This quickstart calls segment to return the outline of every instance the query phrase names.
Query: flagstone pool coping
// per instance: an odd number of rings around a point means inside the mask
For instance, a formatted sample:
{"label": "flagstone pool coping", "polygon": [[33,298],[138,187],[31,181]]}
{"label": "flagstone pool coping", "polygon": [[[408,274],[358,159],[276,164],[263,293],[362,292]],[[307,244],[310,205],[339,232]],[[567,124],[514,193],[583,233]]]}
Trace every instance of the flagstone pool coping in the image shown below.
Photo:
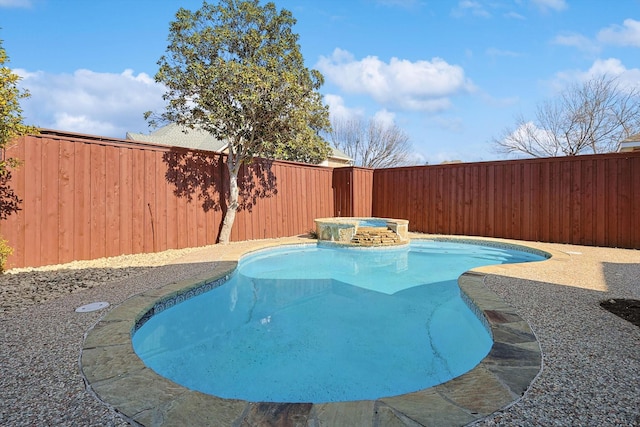
{"label": "flagstone pool coping", "polygon": [[[131,338],[136,329],[157,312],[225,282],[242,255],[248,252],[246,248],[238,251],[231,250],[206,274],[141,293],[130,298],[111,310],[86,333],[80,357],[81,370],[88,388],[101,401],[121,414],[131,423],[149,426],[172,425],[288,425],[294,421],[296,425],[351,426],[398,425],[465,425],[511,405],[521,398],[542,369],[542,354],[536,338],[529,326],[514,309],[484,285],[484,276],[509,266],[487,266],[468,271],[458,278],[462,297],[483,321],[492,334],[494,342],[489,354],[472,370],[448,382],[416,392],[373,400],[316,404],[310,403],[270,403],[225,399],[191,390],[160,376],[146,366],[133,350]],[[515,246],[484,239],[446,239],[484,244]],[[275,245],[260,240],[251,251]],[[563,254],[552,253],[554,258]]]}

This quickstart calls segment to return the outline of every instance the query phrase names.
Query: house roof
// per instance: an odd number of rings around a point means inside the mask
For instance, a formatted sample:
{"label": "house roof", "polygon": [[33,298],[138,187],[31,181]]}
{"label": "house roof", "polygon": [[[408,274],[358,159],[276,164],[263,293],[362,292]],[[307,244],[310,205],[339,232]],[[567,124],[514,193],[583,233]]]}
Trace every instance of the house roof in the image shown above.
{"label": "house roof", "polygon": [[640,142],[640,133],[637,134],[633,135],[632,135],[627,138],[621,142],[627,142]]}
{"label": "house roof", "polygon": [[228,144],[224,141],[218,140],[209,133],[201,129],[190,129],[175,123],[171,123],[148,134],[127,132],[126,137],[127,140],[150,142],[157,144],[209,151],[222,152]]}
{"label": "house roof", "polygon": [[[127,132],[126,137],[127,140],[139,141],[170,146],[174,146],[207,151],[222,152],[227,148],[227,143],[215,138],[209,133],[201,129],[190,129],[175,123],[171,123],[148,134]],[[332,146],[332,151],[329,155],[329,158],[347,163],[352,161],[353,159],[341,150]]]}
{"label": "house roof", "polygon": [[332,151],[329,156],[334,159],[352,161],[353,159],[343,151],[335,147],[331,147]]}
{"label": "house roof", "polygon": [[618,150],[620,152],[626,152],[640,150],[640,133],[630,136],[622,141],[620,143]]}

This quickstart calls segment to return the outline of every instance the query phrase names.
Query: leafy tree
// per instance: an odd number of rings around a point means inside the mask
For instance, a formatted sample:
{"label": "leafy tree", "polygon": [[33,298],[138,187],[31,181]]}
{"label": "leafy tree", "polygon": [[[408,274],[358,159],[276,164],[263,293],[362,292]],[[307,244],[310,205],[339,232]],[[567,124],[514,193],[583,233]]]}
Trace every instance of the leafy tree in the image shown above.
{"label": "leafy tree", "polygon": [[219,238],[220,243],[227,243],[238,207],[238,173],[242,164],[248,164],[256,156],[306,161],[318,163],[325,159],[330,150],[318,133],[329,128],[328,111],[317,90],[323,83],[323,77],[318,71],[306,69],[298,43],[298,36],[292,30],[295,20],[288,10],[277,11],[273,2],[261,7],[258,0],[222,0],[216,5],[205,2],[200,9],[194,12],[182,8],[177,12],[175,21],[170,24],[169,43],[166,54],[157,62],[160,67],[154,79],[168,87],[164,97],[168,104],[159,118],[191,128],[198,127],[228,142],[227,166],[230,180],[228,203]]}
{"label": "leafy tree", "polygon": [[529,121],[520,116],[517,120],[515,129],[506,129],[502,136],[493,140],[497,151],[504,154],[522,154],[535,157],[569,156],[590,153],[603,153],[616,151],[620,142],[629,136],[640,132],[640,86],[628,88],[622,87],[617,79],[601,76],[589,80],[581,84],[574,84],[559,94],[557,98],[545,102],[537,108],[535,121]]}
{"label": "leafy tree", "polygon": [[7,65],[9,61],[7,54],[0,39],[0,152],[0,189],[0,220],[5,219],[11,214],[20,210],[19,205],[21,201],[9,185],[11,177],[11,168],[18,166],[18,159],[5,158],[4,151],[10,142],[22,135],[37,133],[37,128],[23,124],[22,112],[19,101],[29,96],[28,91],[21,91],[17,85],[20,79]]}
{"label": "leafy tree", "polygon": [[332,129],[329,135],[332,143],[351,157],[357,166],[372,168],[381,168],[403,166],[412,164],[410,157],[412,150],[408,135],[394,123],[390,124],[374,118],[367,121],[361,118],[352,118],[348,119],[332,119]]}

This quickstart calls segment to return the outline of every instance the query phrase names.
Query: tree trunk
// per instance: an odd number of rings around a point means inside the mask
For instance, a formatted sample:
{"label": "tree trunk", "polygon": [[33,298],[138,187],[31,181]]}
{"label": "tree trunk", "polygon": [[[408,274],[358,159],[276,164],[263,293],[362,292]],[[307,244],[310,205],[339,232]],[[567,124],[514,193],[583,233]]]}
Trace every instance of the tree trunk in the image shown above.
{"label": "tree trunk", "polygon": [[229,197],[229,201],[227,209],[223,219],[223,224],[221,230],[220,229],[219,243],[224,244],[228,244],[229,242],[231,232],[238,207],[238,203],[239,191],[237,177],[239,169],[238,165],[235,166],[229,155],[227,166],[228,164],[229,178],[229,186],[230,190]]}

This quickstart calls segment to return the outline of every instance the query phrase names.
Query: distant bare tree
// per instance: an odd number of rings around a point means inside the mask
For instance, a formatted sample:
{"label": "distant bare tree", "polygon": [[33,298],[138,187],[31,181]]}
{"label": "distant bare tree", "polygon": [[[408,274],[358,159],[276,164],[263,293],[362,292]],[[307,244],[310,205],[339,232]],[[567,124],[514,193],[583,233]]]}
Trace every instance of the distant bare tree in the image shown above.
{"label": "distant bare tree", "polygon": [[337,148],[343,151],[353,159],[356,166],[372,168],[382,168],[408,165],[412,163],[410,157],[412,150],[408,135],[394,123],[389,124],[377,119],[349,118],[351,119],[332,119],[332,130],[329,135],[330,142]]}
{"label": "distant bare tree", "polygon": [[603,153],[616,151],[621,140],[640,131],[640,86],[629,88],[623,88],[617,79],[601,76],[587,81],[582,84],[575,84],[562,91],[558,97],[543,103],[537,108],[535,121],[527,121],[521,116],[516,119],[516,127],[505,131],[501,137],[493,140],[497,151],[504,154],[524,154],[535,157],[566,156],[593,153]]}

